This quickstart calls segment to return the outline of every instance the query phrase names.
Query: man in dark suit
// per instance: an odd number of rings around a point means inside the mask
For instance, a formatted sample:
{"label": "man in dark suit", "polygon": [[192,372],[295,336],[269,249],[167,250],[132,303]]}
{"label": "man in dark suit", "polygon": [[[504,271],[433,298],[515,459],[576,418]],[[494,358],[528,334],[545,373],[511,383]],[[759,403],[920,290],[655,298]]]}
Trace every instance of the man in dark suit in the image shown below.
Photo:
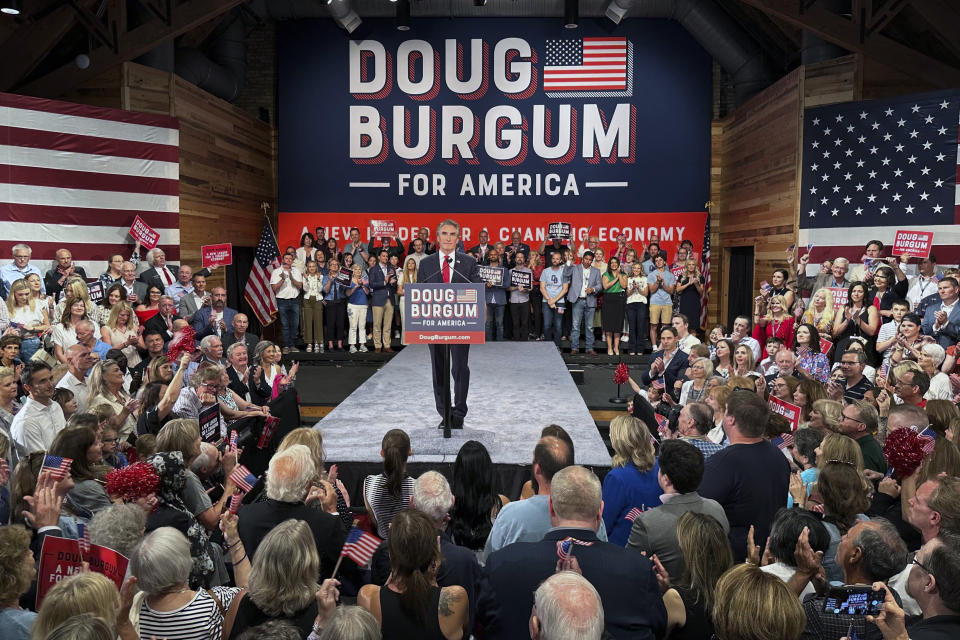
{"label": "man in dark suit", "polygon": [[489,243],[489,237],[487,229],[479,230],[478,237],[479,243],[468,250],[468,253],[475,257],[480,263],[485,263],[487,252],[494,246]]}
{"label": "man in dark suit", "polygon": [[956,344],[960,335],[960,308],[957,304],[960,286],[954,277],[945,277],[938,284],[938,292],[941,300],[941,304],[931,304],[926,308],[922,325],[923,334],[934,336],[941,347],[947,348]]}
{"label": "man in dark suit", "polygon": [[522,235],[518,230],[511,233],[511,243],[505,246],[507,267],[513,268],[516,264],[516,254],[523,253],[525,257],[524,264],[529,256],[531,250],[529,245],[522,242]]}
{"label": "man in dark suit", "polygon": [[53,296],[55,300],[58,299],[61,292],[66,281],[70,276],[75,275],[85,279],[87,278],[85,271],[82,267],[73,264],[71,251],[61,248],[56,253],[57,267],[46,273],[44,280],[45,293],[49,296]]}
{"label": "man in dark suit", "polygon": [[388,264],[388,250],[382,247],[377,254],[378,263],[368,270],[369,286],[371,291],[370,300],[373,317],[373,336],[375,352],[391,352],[393,310],[397,287],[397,274],[395,269]]}
{"label": "man in dark suit", "polygon": [[164,345],[166,346],[174,336],[173,322],[182,318],[175,313],[175,305],[172,297],[166,296],[161,296],[158,306],[159,312],[144,323],[144,332],[158,332],[162,334],[164,338]]}
{"label": "man in dark suit", "polygon": [[677,340],[676,331],[673,327],[665,327],[661,329],[661,349],[652,353],[650,368],[641,375],[641,379],[644,385],[649,385],[653,379],[663,377],[665,390],[678,399],[675,388],[675,382],[682,379],[688,365],[688,355],[679,348]]}
{"label": "man in dark suit", "polygon": [[[477,263],[475,259],[456,250],[459,241],[460,229],[459,224],[450,218],[440,223],[437,233],[439,248],[438,252],[421,260],[418,272],[418,282],[425,283],[454,282],[459,283],[480,282]],[[452,410],[452,426],[456,428],[461,427],[467,411],[467,398],[470,374],[468,364],[469,344],[450,345],[451,370],[454,382],[454,404]],[[446,374],[440,345],[429,345],[433,374],[432,378],[437,411],[443,418],[444,412],[443,384]]]}
{"label": "man in dark suit", "polygon": [[[147,261],[151,266],[140,274],[138,279],[148,285],[152,284],[159,287],[161,291],[166,291],[166,288],[176,283],[178,279],[179,267],[178,265],[166,263],[164,251],[158,247],[147,252]],[[211,268],[213,269],[204,268],[194,274],[209,277],[211,273],[216,267]]]}
{"label": "man in dark suit", "polygon": [[408,246],[407,256],[416,252],[414,241],[419,238],[423,244],[423,253],[428,254],[435,253],[437,249],[436,245],[428,241],[429,235],[429,229],[426,227],[419,228],[417,236],[412,239]]}
{"label": "man in dark suit", "polygon": [[238,314],[236,310],[226,306],[227,298],[226,290],[221,287],[214,287],[211,292],[210,307],[201,309],[194,313],[191,323],[199,339],[208,335],[218,335],[225,339],[229,327],[232,327],[234,319]]}
{"label": "man in dark suit", "polygon": [[252,333],[247,332],[249,325],[249,320],[246,314],[234,312],[231,323],[232,331],[222,336],[224,347],[226,350],[233,344],[237,342],[242,342],[246,345],[248,354],[252,355],[259,340],[258,336]]}
{"label": "man in dark suit", "polygon": [[595,532],[601,521],[603,507],[600,482],[590,470],[580,466],[569,466],[553,476],[549,505],[552,528],[539,542],[517,542],[491,554],[485,566],[486,580],[482,586],[477,617],[490,639],[517,639],[528,638],[526,625],[533,603],[533,594],[540,582],[557,572],[559,544],[569,540],[569,554],[576,558],[583,576],[592,584],[601,597],[607,632],[615,638],[650,639],[663,637],[666,627],[666,613],[651,562],[642,555],[611,543],[600,541]]}
{"label": "man in dark suit", "polygon": [[280,523],[291,518],[304,521],[312,531],[321,562],[321,575],[325,578],[330,576],[337,561],[346,536],[346,532],[340,519],[320,509],[308,506],[305,502],[315,470],[309,451],[296,447],[276,453],[270,461],[266,474],[266,501],[245,505],[239,514],[238,531],[248,556],[254,554],[261,541],[271,529]]}

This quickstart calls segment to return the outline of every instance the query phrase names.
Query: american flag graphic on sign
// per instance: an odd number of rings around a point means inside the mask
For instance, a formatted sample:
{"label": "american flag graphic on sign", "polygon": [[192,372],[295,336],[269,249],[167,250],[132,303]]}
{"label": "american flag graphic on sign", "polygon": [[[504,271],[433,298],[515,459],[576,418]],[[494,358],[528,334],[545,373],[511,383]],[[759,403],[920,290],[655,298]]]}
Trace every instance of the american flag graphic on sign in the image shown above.
{"label": "american flag graphic on sign", "polygon": [[543,89],[549,94],[574,92],[578,95],[588,91],[588,95],[629,95],[625,93],[608,93],[613,92],[627,92],[632,83],[629,71],[632,48],[626,37],[595,37],[579,39],[547,40],[546,49]]}
{"label": "american flag graphic on sign", "polygon": [[128,232],[137,215],[160,234],[159,243],[169,261],[178,261],[180,249],[179,212],[179,126],[176,118],[0,93],[0,255],[9,256],[13,245],[21,241],[30,245],[36,258],[53,256],[57,249],[69,246],[75,263],[93,277],[102,272],[105,261],[115,252],[129,258],[134,243]]}
{"label": "american flag graphic on sign", "polygon": [[254,262],[245,289],[245,298],[253,310],[261,324],[265,326],[273,322],[274,316],[278,311],[275,295],[270,285],[270,278],[274,269],[279,268],[281,256],[276,239],[269,221],[265,220],[264,227],[255,254]]}
{"label": "american flag graphic on sign", "polygon": [[455,301],[457,303],[477,303],[477,294],[476,290],[472,289],[467,289],[465,290],[459,290],[456,292]]}
{"label": "american flag graphic on sign", "polygon": [[804,116],[800,229],[800,244],[815,244],[808,273],[819,260],[840,256],[859,257],[867,240],[876,239],[892,244],[897,229],[935,232],[934,251],[941,264],[956,264],[960,258],[960,229],[955,225],[960,218],[960,193],[957,186],[958,162],[958,125],[960,121],[960,95],[954,91],[851,103],[807,109]]}

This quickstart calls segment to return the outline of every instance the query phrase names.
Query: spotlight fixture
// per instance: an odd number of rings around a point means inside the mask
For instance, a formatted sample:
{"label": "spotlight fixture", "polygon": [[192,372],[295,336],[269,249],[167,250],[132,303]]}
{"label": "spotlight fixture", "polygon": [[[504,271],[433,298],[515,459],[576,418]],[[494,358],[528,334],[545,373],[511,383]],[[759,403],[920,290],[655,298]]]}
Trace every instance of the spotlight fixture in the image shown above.
{"label": "spotlight fixture", "polygon": [[4,13],[4,14],[16,16],[20,14],[20,0],[0,0],[0,12]]}
{"label": "spotlight fixture", "polygon": [[410,28],[410,4],[409,0],[396,0],[396,29],[402,31],[408,31]]}
{"label": "spotlight fixture", "polygon": [[331,17],[348,33],[352,33],[360,25],[362,21],[356,12],[352,9],[351,0],[325,0]]}
{"label": "spotlight fixture", "polygon": [[565,0],[564,23],[565,28],[570,29],[574,29],[578,28],[579,10],[579,0]]}
{"label": "spotlight fixture", "polygon": [[616,24],[619,24],[624,18],[629,11],[634,1],[635,0],[610,0],[610,1],[605,10],[606,17]]}

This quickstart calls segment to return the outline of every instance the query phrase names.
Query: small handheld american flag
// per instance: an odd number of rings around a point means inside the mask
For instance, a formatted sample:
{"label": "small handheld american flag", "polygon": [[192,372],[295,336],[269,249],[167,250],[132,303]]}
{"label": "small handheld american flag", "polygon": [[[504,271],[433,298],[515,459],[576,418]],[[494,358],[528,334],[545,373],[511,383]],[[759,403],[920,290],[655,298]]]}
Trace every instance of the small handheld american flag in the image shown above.
{"label": "small handheld american flag", "polygon": [[89,526],[81,522],[77,522],[78,536],[78,541],[82,557],[89,555],[90,547]]}
{"label": "small handheld american flag", "polygon": [[40,473],[47,471],[51,474],[55,481],[62,481],[70,471],[72,463],[72,459],[68,458],[64,458],[59,456],[47,454],[44,458]]}
{"label": "small handheld american flag", "polygon": [[623,517],[627,520],[633,522],[644,512],[640,508],[634,507]]}
{"label": "small handheld american flag", "polygon": [[230,435],[229,443],[230,447],[230,451],[238,453],[238,434],[236,430],[231,430]]}
{"label": "small handheld american flag", "polygon": [[255,476],[243,465],[238,464],[234,469],[230,475],[230,478],[239,489],[245,493],[249,492],[258,481],[257,477]]}
{"label": "small handheld american flag", "polygon": [[242,494],[238,493],[234,493],[231,497],[229,505],[229,513],[236,515],[241,507],[242,501]]}
{"label": "small handheld american flag", "polygon": [[356,527],[352,527],[348,533],[343,547],[341,553],[341,557],[348,557],[355,561],[358,565],[362,566],[368,564],[382,541],[379,538]]}
{"label": "small handheld american flag", "polygon": [[567,559],[572,553],[573,545],[586,546],[586,547],[593,546],[593,542],[586,542],[570,537],[557,541],[556,545],[558,558],[561,560]]}

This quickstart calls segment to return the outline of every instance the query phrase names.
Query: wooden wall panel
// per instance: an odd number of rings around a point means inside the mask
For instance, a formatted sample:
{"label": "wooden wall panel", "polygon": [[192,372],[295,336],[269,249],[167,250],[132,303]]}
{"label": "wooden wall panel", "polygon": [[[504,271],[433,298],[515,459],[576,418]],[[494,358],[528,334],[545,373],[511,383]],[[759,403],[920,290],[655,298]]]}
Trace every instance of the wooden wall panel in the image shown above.
{"label": "wooden wall panel", "polygon": [[872,59],[857,55],[862,81],[862,99],[866,100],[925,92],[948,88],[948,86],[936,86],[917,78],[886,66]]}
{"label": "wooden wall panel", "polygon": [[66,101],[109,108],[123,108],[121,93],[123,68],[118,66],[80,85],[57,99]]}

